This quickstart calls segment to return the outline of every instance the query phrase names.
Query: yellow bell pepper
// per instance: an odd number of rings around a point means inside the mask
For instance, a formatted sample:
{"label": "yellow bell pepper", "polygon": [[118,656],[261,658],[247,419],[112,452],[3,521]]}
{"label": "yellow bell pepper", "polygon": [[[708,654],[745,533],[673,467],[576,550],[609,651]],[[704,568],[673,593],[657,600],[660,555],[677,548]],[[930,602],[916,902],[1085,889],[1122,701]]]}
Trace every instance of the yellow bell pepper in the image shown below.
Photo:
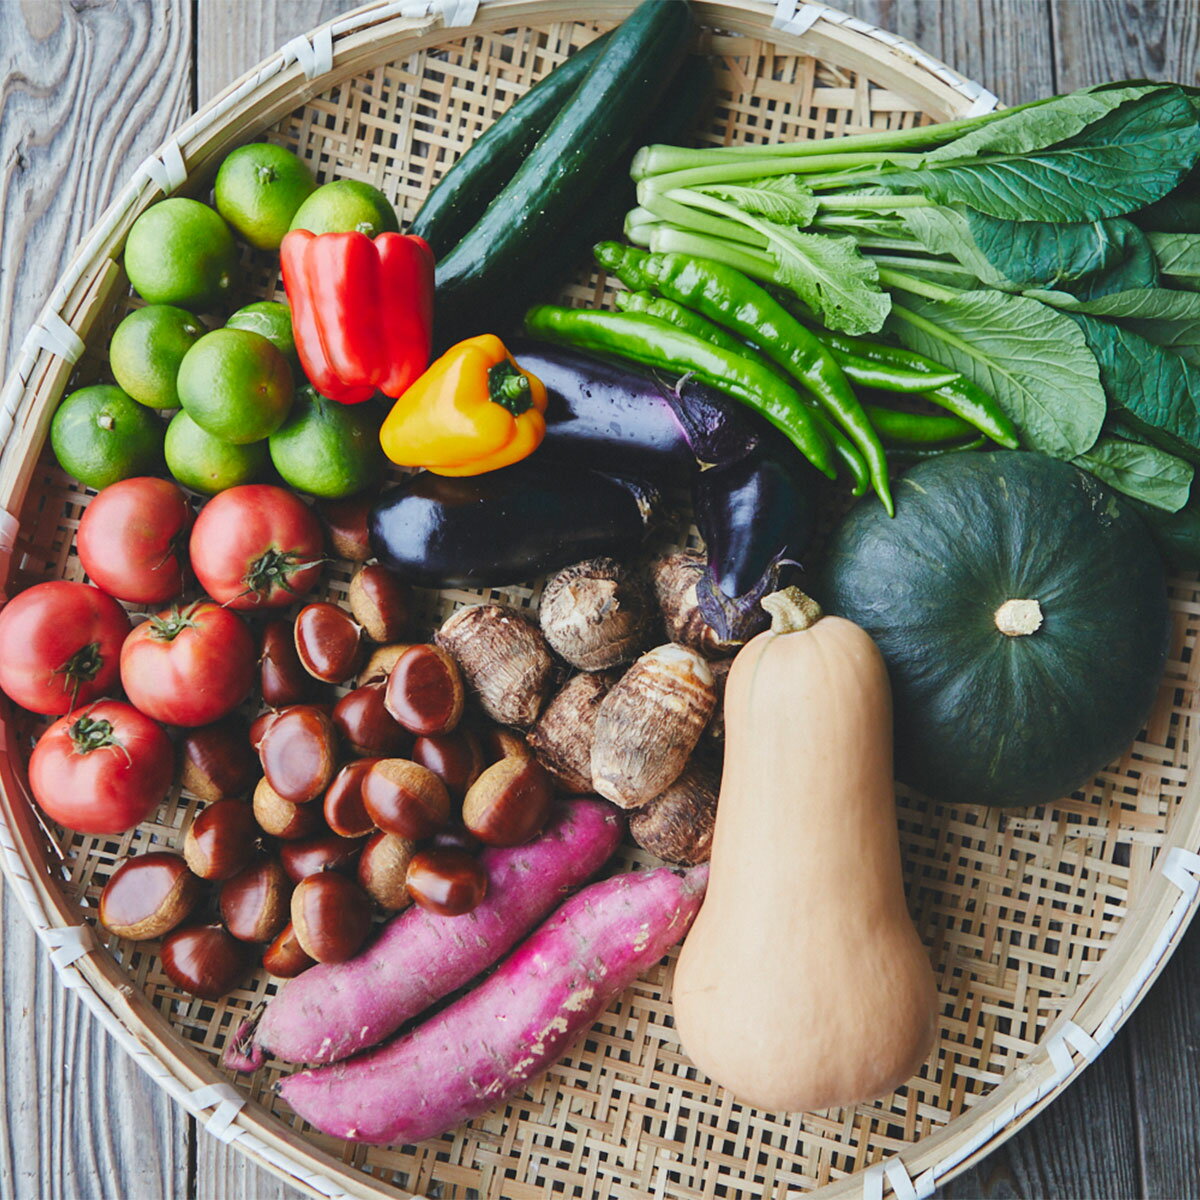
{"label": "yellow bell pepper", "polygon": [[442,476],[467,476],[485,473],[521,461],[536,449],[545,435],[546,388],[538,378],[521,370],[498,337],[486,333],[458,343],[436,360],[398,399],[381,427],[380,440],[386,456],[399,466],[422,467]]}

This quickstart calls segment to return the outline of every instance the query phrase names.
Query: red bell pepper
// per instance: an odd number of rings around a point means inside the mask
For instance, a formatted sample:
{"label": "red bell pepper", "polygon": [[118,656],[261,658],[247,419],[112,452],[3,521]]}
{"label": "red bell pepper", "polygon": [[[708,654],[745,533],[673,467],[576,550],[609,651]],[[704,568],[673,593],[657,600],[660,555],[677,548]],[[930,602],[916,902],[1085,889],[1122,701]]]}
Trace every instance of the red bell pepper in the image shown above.
{"label": "red bell pepper", "polygon": [[428,366],[432,344],[434,257],[428,244],[421,237],[385,232],[372,239],[360,232],[313,234],[305,229],[288,232],[281,244],[282,279],[290,306],[297,353],[306,376],[321,395],[345,404],[364,402],[378,391],[397,399]]}

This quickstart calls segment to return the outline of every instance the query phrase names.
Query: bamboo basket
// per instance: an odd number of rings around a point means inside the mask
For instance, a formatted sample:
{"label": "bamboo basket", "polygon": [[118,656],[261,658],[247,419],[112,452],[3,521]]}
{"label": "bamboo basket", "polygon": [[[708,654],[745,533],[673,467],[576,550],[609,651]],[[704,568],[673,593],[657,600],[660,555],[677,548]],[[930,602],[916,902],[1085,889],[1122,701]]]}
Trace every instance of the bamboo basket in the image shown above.
{"label": "bamboo basket", "polygon": [[[0,708],[0,856],[8,880],[63,979],[139,1064],[214,1134],[308,1193],[319,1196],[724,1197],[747,1200],[820,1189],[823,1196],[924,1197],[1023,1125],[1100,1053],[1160,971],[1195,910],[1200,879],[1200,790],[1190,764],[1200,685],[1200,589],[1193,579],[1172,580],[1173,636],[1164,684],[1147,728],[1124,756],[1074,796],[1042,808],[1013,811],[934,805],[901,789],[899,813],[910,907],[938,971],[942,1013],[936,1049],[920,1074],[889,1098],[845,1110],[777,1115],[746,1108],[695,1071],[674,1039],[669,1008],[669,960],[627,990],[566,1059],[515,1099],[436,1141],[388,1148],[358,1147],[311,1132],[273,1094],[276,1068],[238,1079],[219,1067],[219,1053],[242,1018],[275,988],[263,975],[218,1003],[189,999],[166,980],[153,943],[122,943],[95,926],[95,899],[113,867],[130,852],[178,844],[198,802],[175,791],[150,821],[122,837],[87,837],[44,826],[28,800],[24,768],[37,728],[26,713]],[[180,128],[139,170],[80,248],[26,340],[0,399],[0,576],[7,595],[42,579],[83,577],[72,539],[89,494],[58,470],[44,446],[50,417],[65,388],[103,377],[108,334],[130,303],[119,256],[134,217],[166,193],[204,195],[224,153],[262,135],[297,150],[323,177],[363,178],[384,188],[406,219],[459,150],[535,80],[633,8],[632,0],[599,0],[581,11],[556,0],[444,0],[398,4],[380,0],[294,40]],[[905,41],[820,5],[729,0],[695,4],[722,93],[707,139],[718,142],[834,136],[988,111],[998,100]],[[270,298],[279,287],[270,256],[246,256],[251,293]],[[422,619],[429,623],[480,592],[424,593]],[[592,301],[603,297],[606,281],[583,271],[567,295]],[[349,574],[342,563],[327,572],[325,595],[343,600]],[[490,592],[524,607],[536,601],[535,586]],[[650,860],[628,849],[625,862]]]}

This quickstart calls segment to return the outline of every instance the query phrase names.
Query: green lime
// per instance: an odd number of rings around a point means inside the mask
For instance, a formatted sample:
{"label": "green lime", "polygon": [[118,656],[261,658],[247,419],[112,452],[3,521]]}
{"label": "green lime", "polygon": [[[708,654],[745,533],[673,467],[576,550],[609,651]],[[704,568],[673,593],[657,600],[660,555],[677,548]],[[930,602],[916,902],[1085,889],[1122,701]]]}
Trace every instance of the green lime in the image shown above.
{"label": "green lime", "polygon": [[234,149],[222,162],[214,182],[214,198],[217,210],[240,236],[259,249],[277,249],[301,204],[317,187],[316,180],[307,164],[288,149],[268,143],[254,143]]}
{"label": "green lime", "polygon": [[276,301],[259,301],[239,309],[228,318],[225,327],[243,329],[258,333],[269,341],[292,363],[296,362],[296,350],[292,327],[290,310],[287,304]]}
{"label": "green lime", "polygon": [[273,433],[286,419],[293,400],[293,384],[289,364],[277,348],[263,336],[250,330],[222,328],[203,335],[185,355],[178,376],[178,392],[183,407],[197,424],[223,441],[240,444],[258,441]]}
{"label": "green lime", "polygon": [[125,249],[125,266],[131,285],[148,303],[172,304],[199,311],[219,306],[228,296],[237,270],[237,249],[228,225],[213,208],[189,198],[169,198],[153,205],[137,218],[129,232]]}
{"label": "green lime", "polygon": [[62,401],[53,418],[50,431],[51,444],[60,465],[66,472],[87,486],[98,490],[125,478],[153,473],[162,463],[164,428],[154,412],[136,402],[118,387],[111,385],[92,385],[75,391]]}
{"label": "green lime", "polygon": [[149,305],[129,313],[114,330],[109,349],[110,366],[117,384],[139,403],[158,409],[179,408],[179,401],[176,383],[179,367],[186,352],[204,332],[204,328],[191,313],[170,305]]}
{"label": "green lime", "polygon": [[359,231],[372,238],[386,231],[399,232],[399,223],[394,208],[383,193],[372,185],[355,180],[336,180],[320,187],[303,202],[291,221],[291,229],[305,229],[318,234],[322,233]]}
{"label": "green lime", "polygon": [[385,463],[379,441],[380,415],[367,405],[344,405],[321,396],[309,386],[299,391],[290,418],[269,439],[270,456],[278,473],[287,483],[301,491],[324,498],[337,498],[357,493],[379,482],[382,477]]}
{"label": "green lime", "polygon": [[175,478],[186,487],[208,494],[215,494],[228,488],[251,482],[265,470],[268,462],[267,444],[263,441],[245,445],[231,444],[213,436],[196,424],[186,412],[181,411],[173,417],[166,430],[164,449],[167,467]]}

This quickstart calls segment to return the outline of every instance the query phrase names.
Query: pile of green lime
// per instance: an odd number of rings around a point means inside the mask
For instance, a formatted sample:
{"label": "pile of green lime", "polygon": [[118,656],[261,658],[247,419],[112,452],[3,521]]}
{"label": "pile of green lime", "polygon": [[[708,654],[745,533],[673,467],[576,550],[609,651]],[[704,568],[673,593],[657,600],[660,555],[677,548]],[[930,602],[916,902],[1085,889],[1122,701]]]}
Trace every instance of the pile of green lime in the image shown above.
{"label": "pile of green lime", "polygon": [[[113,331],[108,358],[115,383],[82,387],[63,400],[52,422],[51,443],[61,467],[87,486],[99,489],[122,478],[166,468],[183,486],[210,494],[259,478],[272,465],[295,488],[320,496],[345,496],[378,482],[385,463],[377,440],[381,416],[370,404],[350,409],[294,385],[300,375],[289,307],[277,300],[255,301],[219,319],[230,308],[241,273],[237,237],[259,250],[277,250],[288,230],[302,228],[318,233],[358,230],[371,236],[400,229],[395,210],[381,191],[364,182],[340,179],[319,187],[308,165],[288,149],[269,143],[255,143],[233,150],[222,163],[214,180],[213,207],[193,198],[172,197],[152,205],[135,220],[127,236],[123,263],[133,288],[146,303],[130,312]],[[160,413],[177,409],[166,427]]]}

